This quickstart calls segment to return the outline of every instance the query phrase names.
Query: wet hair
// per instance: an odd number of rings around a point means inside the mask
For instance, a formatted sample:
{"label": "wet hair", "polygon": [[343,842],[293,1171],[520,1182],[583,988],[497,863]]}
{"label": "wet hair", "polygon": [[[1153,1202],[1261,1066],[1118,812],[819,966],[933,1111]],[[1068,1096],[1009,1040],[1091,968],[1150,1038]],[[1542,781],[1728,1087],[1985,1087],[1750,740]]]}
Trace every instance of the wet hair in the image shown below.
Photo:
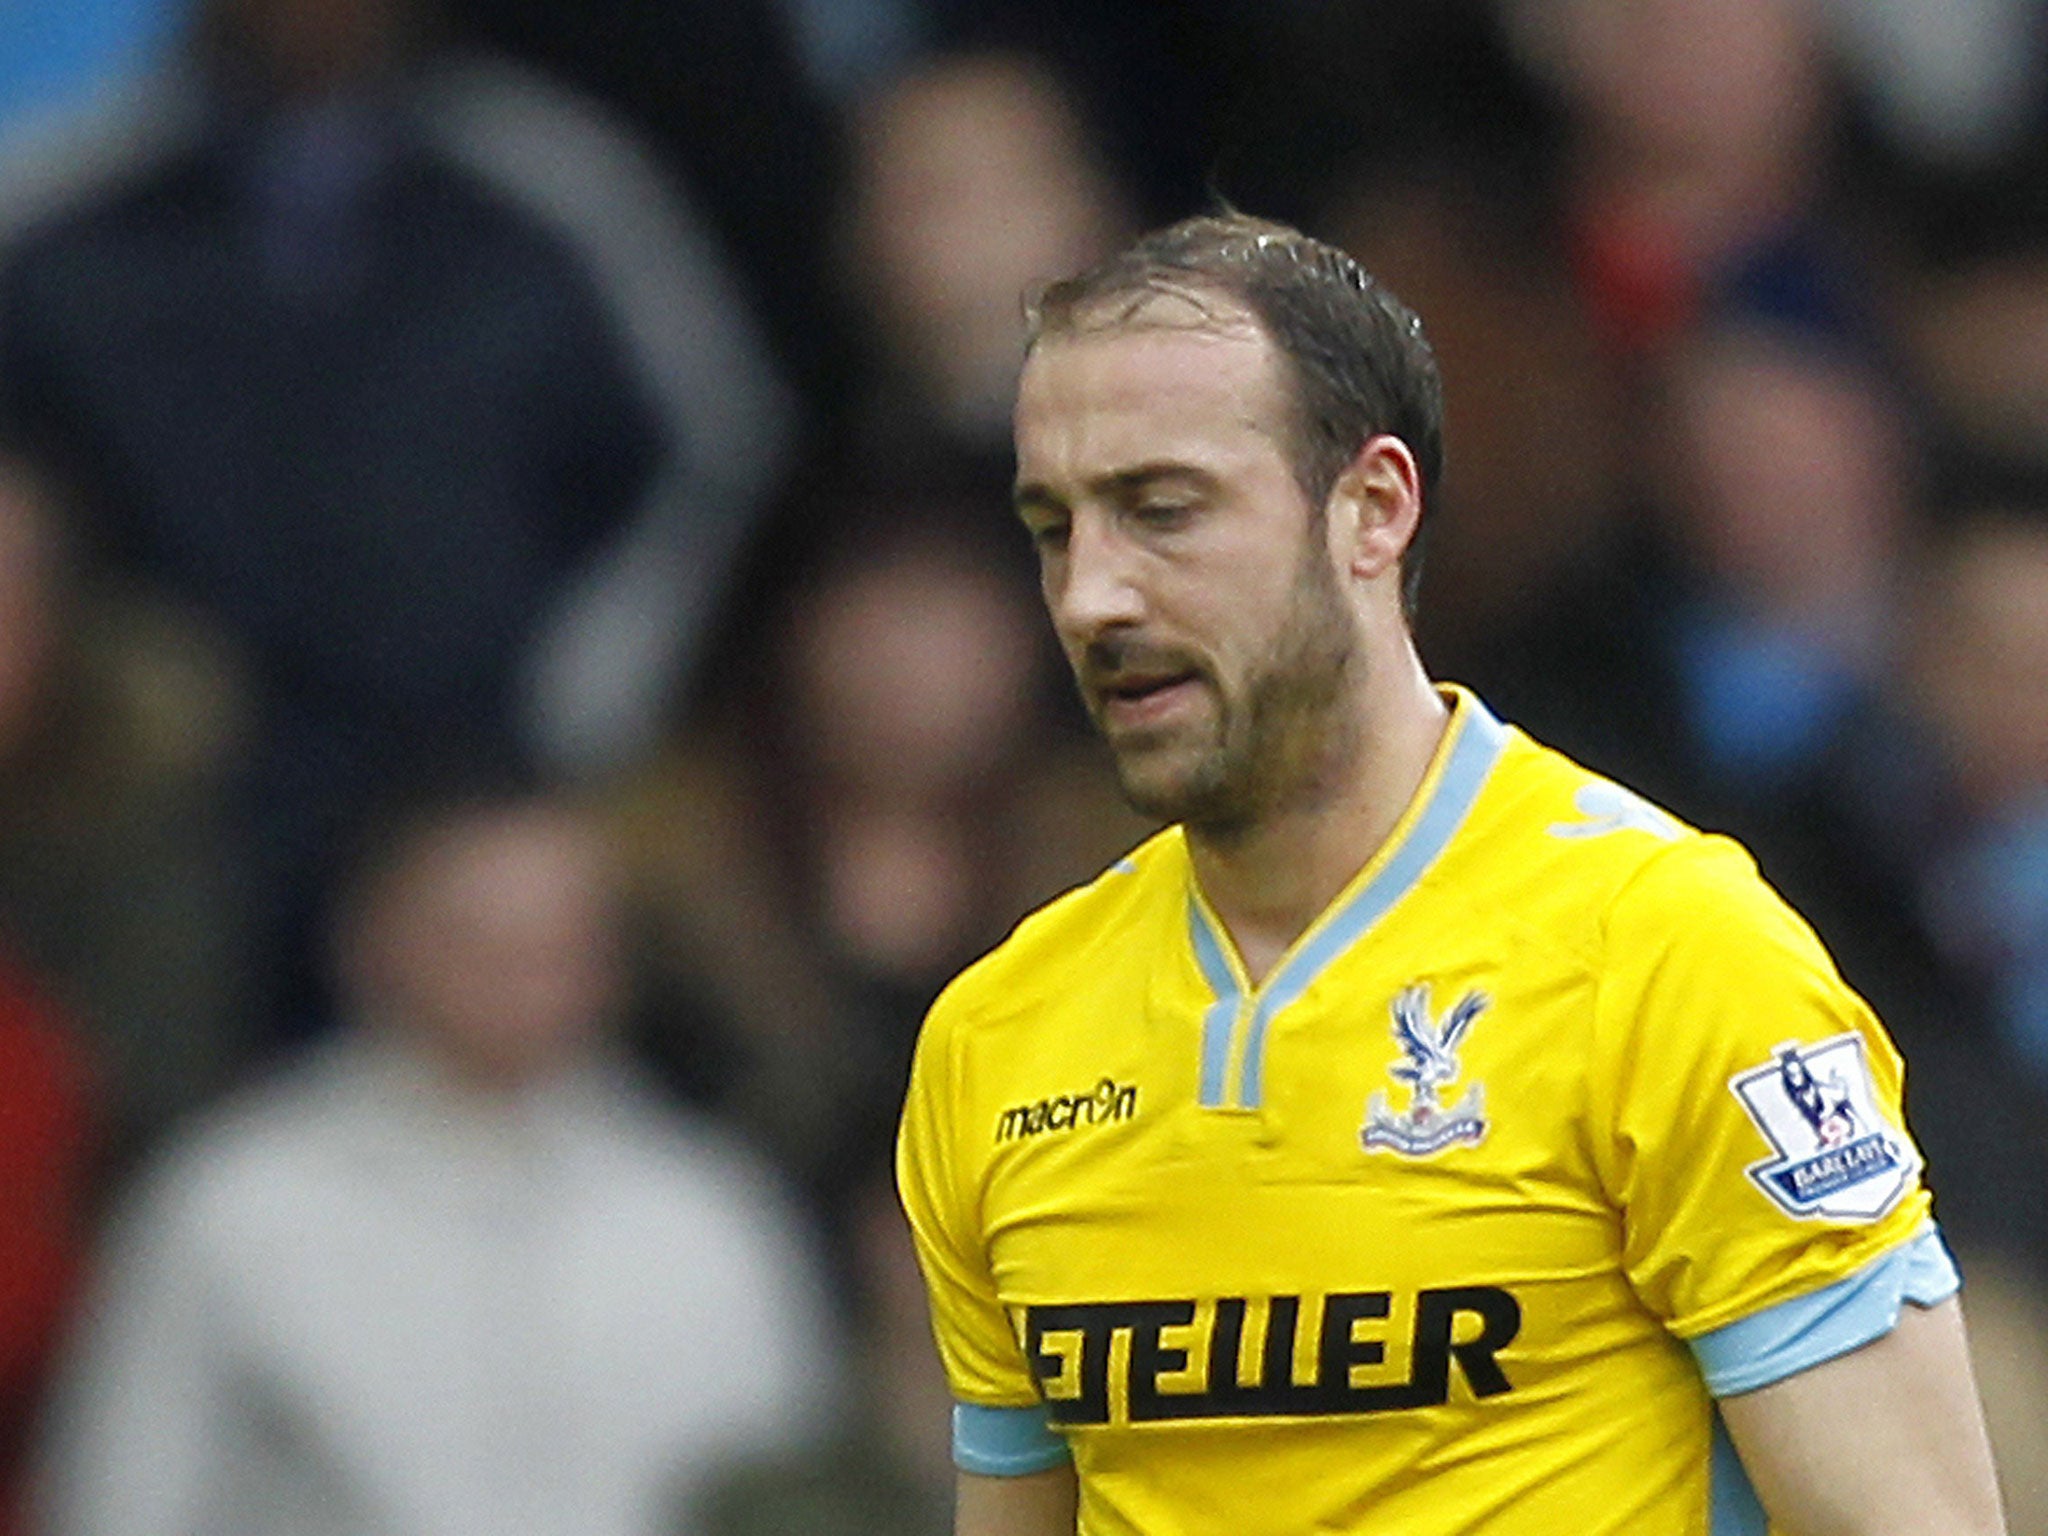
{"label": "wet hair", "polygon": [[[1251,315],[1283,360],[1292,410],[1286,447],[1295,477],[1312,508],[1321,510],[1338,478],[1370,438],[1383,434],[1399,438],[1416,458],[1425,510],[1431,505],[1442,470],[1442,385],[1435,357],[1418,317],[1346,252],[1287,225],[1230,212],[1193,217],[1153,232],[1094,267],[1046,286],[1027,305],[1028,341],[1127,325],[1154,299],[1167,295],[1213,312],[1218,299]],[[1421,570],[1420,527],[1402,562],[1403,603],[1413,617]]]}

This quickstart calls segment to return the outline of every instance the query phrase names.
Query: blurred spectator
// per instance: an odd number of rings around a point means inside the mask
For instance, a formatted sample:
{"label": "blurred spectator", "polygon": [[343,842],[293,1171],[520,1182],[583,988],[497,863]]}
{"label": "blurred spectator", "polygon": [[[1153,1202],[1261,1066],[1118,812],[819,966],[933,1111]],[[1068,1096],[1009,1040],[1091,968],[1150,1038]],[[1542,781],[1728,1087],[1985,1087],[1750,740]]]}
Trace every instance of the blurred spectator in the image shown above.
{"label": "blurred spectator", "polygon": [[86,1245],[95,1145],[94,1089],[83,1051],[72,1029],[10,953],[0,952],[0,1536],[18,1536],[27,1529],[24,1502],[28,1455],[62,1332],[70,1320]]}
{"label": "blurred spectator", "polygon": [[212,0],[204,12],[185,112],[165,111],[164,141],[32,222],[0,261],[0,391],[12,418],[68,462],[92,496],[99,544],[112,559],[202,606],[246,654],[257,704],[250,812],[263,910],[277,914],[293,1012],[316,1006],[310,948],[334,831],[426,745],[453,742],[595,770],[632,754],[666,693],[777,455],[780,396],[718,264],[682,209],[634,151],[580,102],[504,67],[466,64],[439,48],[426,0]]}
{"label": "blurred spectator", "polygon": [[1962,250],[1936,248],[1912,263],[1902,285],[1898,330],[1931,423],[1965,475],[1982,468],[2010,467],[2033,477],[2048,472],[2048,291],[2048,224],[2034,233],[1984,233]]}
{"label": "blurred spectator", "polygon": [[94,1058],[110,1176],[180,1115],[226,1085],[247,1046],[248,923],[240,874],[226,851],[226,760],[239,744],[239,701],[203,625],[134,591],[112,590],[80,569],[61,481],[28,457],[0,449],[0,926],[81,1030]]}
{"label": "blurred spectator", "polygon": [[1811,7],[1794,0],[1500,0],[1529,65],[1556,88],[1571,113],[1569,173],[1579,269],[1606,339],[1623,352],[1655,351],[1688,323],[1717,288],[1755,259],[1824,261],[1811,220],[1830,189],[1833,99],[1824,45]]}
{"label": "blurred spectator", "polygon": [[161,1160],[107,1248],[49,1443],[48,1532],[94,1536],[193,1531],[654,1535],[723,1459],[796,1442],[822,1421],[837,1369],[808,1255],[770,1181],[722,1135],[650,1099],[615,1067],[606,1028],[619,997],[611,856],[595,825],[566,804],[486,790],[427,796],[383,825],[358,871],[336,947],[356,1025],[306,1065],[214,1118]]}
{"label": "blurred spectator", "polygon": [[844,233],[845,280],[866,323],[875,365],[854,416],[855,442],[875,463],[897,462],[905,450],[937,443],[1006,455],[1013,388],[1022,357],[1024,298],[1035,286],[1107,253],[1129,220],[1128,210],[1067,90],[1046,61],[1017,51],[936,55],[873,89],[854,110],[854,177],[848,228]]}
{"label": "blurred spectator", "polygon": [[971,481],[884,493],[837,489],[799,498],[760,557],[757,585],[741,589],[708,697],[670,753],[621,795],[618,810],[653,936],[657,994],[668,1016],[698,1021],[667,1036],[695,1045],[708,1022],[733,1040],[731,1070],[747,1113],[832,1211],[849,1153],[892,1131],[917,1024],[940,986],[1033,906],[1096,872],[1147,830],[1119,802],[1101,759],[1059,729],[1065,686],[1043,617],[1018,564],[1026,550],[996,490]]}
{"label": "blurred spectator", "polygon": [[[1241,0],[1064,0],[750,0],[777,14],[781,30],[814,90],[845,114],[899,77],[939,58],[1019,53],[1043,61],[1063,80],[1088,125],[1088,134],[1131,180],[1146,221],[1174,216],[1200,200],[1211,185],[1219,134],[1247,57],[1265,47],[1265,32],[1283,9],[1329,9],[1321,0],[1258,0],[1255,27],[1247,27]],[[505,5],[515,0],[471,0]]]}
{"label": "blurred spectator", "polygon": [[698,1527],[703,1536],[949,1536],[955,1478],[950,1442],[951,1398],[931,1342],[924,1292],[895,1190],[892,1158],[884,1155],[873,1160],[849,1196],[848,1239],[859,1389],[835,1439],[799,1458],[764,1459],[736,1467],[713,1487]]}
{"label": "blurred spectator", "polygon": [[1915,486],[1907,423],[1877,374],[1836,338],[1737,325],[1706,329],[1681,346],[1671,374],[1667,509],[1685,558],[1702,578],[1692,598],[1669,617],[1678,704],[1704,773],[1754,800],[1782,790],[1808,772],[1844,723],[1869,702],[1898,659],[1890,653]]}
{"label": "blurred spectator", "polygon": [[[1224,0],[1024,0],[915,0],[923,14],[921,58],[1018,53],[1044,62],[1062,82],[1095,153],[1114,168],[1121,201],[1133,203],[1141,226],[1178,216],[1215,198],[1220,149],[1248,67],[1270,50],[1273,32],[1288,12],[1329,12],[1327,0]],[[779,0],[785,6],[806,10],[813,0]]]}
{"label": "blurred spectator", "polygon": [[[686,189],[783,366],[820,424],[835,416],[847,361],[844,317],[825,278],[819,233],[844,181],[838,115],[809,79],[779,0],[582,0],[445,0],[449,20],[462,34],[570,81],[621,114]],[[863,13],[857,23],[864,40],[879,41],[881,29]],[[857,11],[869,10],[874,0],[857,0]]]}
{"label": "blurred spectator", "polygon": [[[1980,992],[1966,984],[1922,917],[1925,860],[1943,841],[1939,763],[1908,710],[1907,586],[1902,576],[1916,556],[1916,455],[1894,397],[1870,364],[1836,338],[1745,323],[1710,325],[1676,348],[1657,407],[1660,430],[1639,445],[1652,510],[1531,620],[1509,631],[1470,680],[1530,730],[1637,784],[1696,824],[1736,834],[1827,942],[1847,978],[1883,1016],[1910,1063],[1907,1112],[1928,1155],[1945,1227],[1960,1242],[2048,1278],[2048,1207],[2037,1197],[2041,1168],[2048,1163],[2048,1092],[2015,1069],[1995,1040]],[[1945,707],[1988,696],[1967,685]]]}
{"label": "blurred spectator", "polygon": [[1915,698],[1941,749],[1951,793],[1944,833],[1934,847],[1921,851],[1921,899],[1938,942],[1961,973],[1982,988],[2001,1042],[2048,1089],[2048,514],[1977,513],[1950,532],[1925,594]]}
{"label": "blurred spectator", "polygon": [[1646,506],[1533,622],[1508,635],[1482,667],[1480,682],[1536,731],[1647,788],[1686,816],[1772,840],[1760,819],[1817,788],[1842,742],[1860,731],[1895,676],[1901,564],[1909,545],[1918,466],[1902,412],[1880,373],[1840,336],[1737,317],[1701,327],[1673,348],[1648,423],[1636,434],[1634,474]]}

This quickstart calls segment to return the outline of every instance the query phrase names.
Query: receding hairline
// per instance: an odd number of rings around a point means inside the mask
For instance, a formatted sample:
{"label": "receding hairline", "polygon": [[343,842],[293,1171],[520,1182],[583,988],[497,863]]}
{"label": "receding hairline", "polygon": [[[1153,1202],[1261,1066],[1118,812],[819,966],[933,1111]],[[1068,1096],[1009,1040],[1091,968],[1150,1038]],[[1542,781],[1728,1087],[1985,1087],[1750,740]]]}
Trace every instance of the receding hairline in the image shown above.
{"label": "receding hairline", "polygon": [[[1041,326],[1034,306],[1026,362],[1041,346],[1104,340],[1151,334],[1180,334],[1260,343],[1273,387],[1279,392],[1281,410],[1287,410],[1289,360],[1277,337],[1257,311],[1224,286],[1196,276],[1185,282],[1175,273],[1160,280],[1149,280],[1062,307],[1054,324]],[[1262,433],[1276,431],[1276,423],[1248,422]]]}
{"label": "receding hairline", "polygon": [[[1290,358],[1258,312],[1224,288],[1196,277],[1196,281],[1148,283],[1093,296],[1062,310],[1058,324],[1033,331],[1025,357],[1026,367],[1040,350],[1154,336],[1185,336],[1220,342],[1250,343],[1257,346],[1267,401],[1241,417],[1241,425],[1285,447],[1290,430],[1288,419],[1297,409],[1290,377]],[[1263,410],[1275,413],[1271,419],[1261,419]]]}
{"label": "receding hairline", "polygon": [[1148,330],[1179,330],[1252,334],[1277,347],[1276,340],[1258,311],[1225,283],[1199,273],[1147,272],[1132,282],[1070,300],[1053,299],[1054,284],[1033,295],[1026,304],[1027,348],[1035,348],[1041,341]]}

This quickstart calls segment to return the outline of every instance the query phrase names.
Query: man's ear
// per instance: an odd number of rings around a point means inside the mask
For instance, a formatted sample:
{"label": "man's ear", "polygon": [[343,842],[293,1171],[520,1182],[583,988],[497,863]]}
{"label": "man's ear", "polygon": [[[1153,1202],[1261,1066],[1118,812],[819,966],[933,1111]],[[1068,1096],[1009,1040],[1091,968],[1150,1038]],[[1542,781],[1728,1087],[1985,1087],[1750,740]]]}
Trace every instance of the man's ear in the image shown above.
{"label": "man's ear", "polygon": [[1410,448],[1397,437],[1381,433],[1368,439],[1332,487],[1328,511],[1334,554],[1356,579],[1371,581],[1390,575],[1397,581],[1402,558],[1415,536],[1423,509],[1420,472]]}

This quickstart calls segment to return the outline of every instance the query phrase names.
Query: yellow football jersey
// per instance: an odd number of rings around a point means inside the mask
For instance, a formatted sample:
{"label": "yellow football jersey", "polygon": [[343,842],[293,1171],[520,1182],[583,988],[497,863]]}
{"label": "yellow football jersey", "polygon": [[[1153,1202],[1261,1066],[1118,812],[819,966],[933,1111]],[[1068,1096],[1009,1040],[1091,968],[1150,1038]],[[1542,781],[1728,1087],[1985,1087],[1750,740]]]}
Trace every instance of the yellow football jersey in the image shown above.
{"label": "yellow football jersey", "polygon": [[925,1024],[903,1118],[899,1173],[954,1394],[968,1413],[1036,1408],[1066,1442],[1081,1480],[1080,1530],[1090,1536],[1335,1532],[1662,1536],[1763,1526],[1713,1508],[1713,1402],[1691,1343],[1726,1339],[1768,1353],[1743,1328],[1926,1240],[1929,1201],[1900,1118],[1901,1064],[1880,1026],[1737,844],[1701,834],[1496,720],[1470,695],[1453,689],[1453,718],[1422,787],[1386,846],[1256,988],[1196,887],[1183,834],[1168,829],[1088,886],[1039,911],[945,992]]}

